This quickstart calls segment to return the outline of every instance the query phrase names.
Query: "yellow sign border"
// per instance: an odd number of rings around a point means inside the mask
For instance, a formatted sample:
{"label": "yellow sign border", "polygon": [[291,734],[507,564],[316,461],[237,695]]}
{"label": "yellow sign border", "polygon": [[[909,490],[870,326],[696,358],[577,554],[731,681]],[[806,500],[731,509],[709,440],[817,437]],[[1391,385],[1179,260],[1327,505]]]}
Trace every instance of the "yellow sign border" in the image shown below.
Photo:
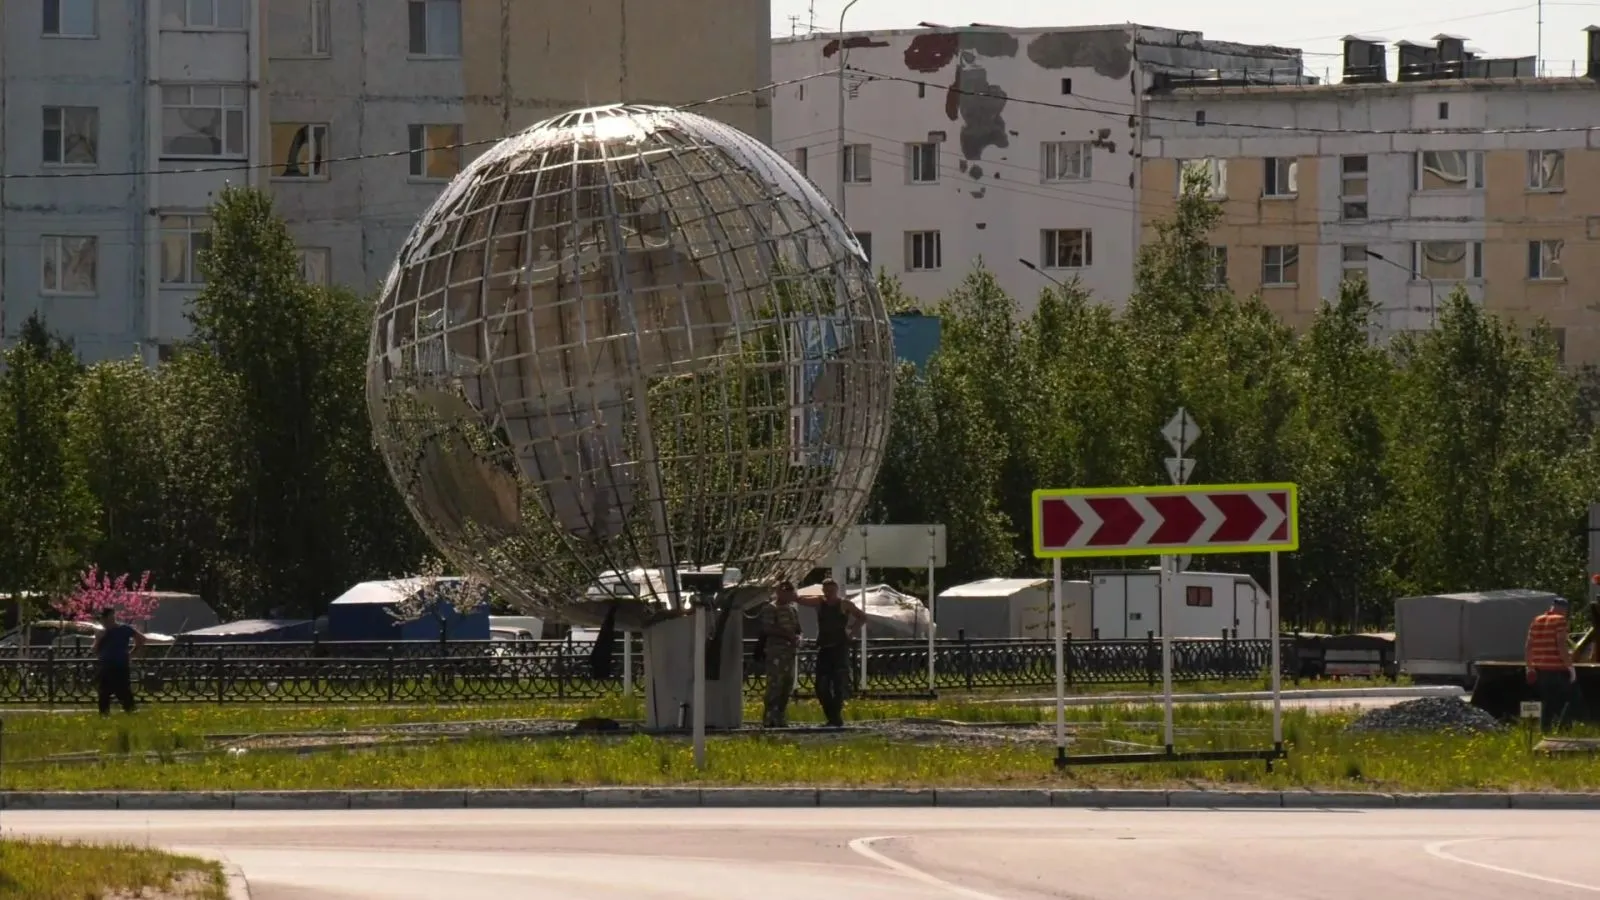
{"label": "yellow sign border", "polygon": [[[1214,484],[1129,487],[1102,487],[1034,490],[1031,501],[1032,541],[1035,558],[1044,559],[1193,554],[1200,555],[1282,552],[1292,552],[1299,549],[1298,519],[1298,485],[1291,483],[1256,483],[1252,484]],[[1213,546],[1209,545],[1122,549],[1088,548],[1046,551],[1042,547],[1041,501],[1074,496],[1140,496],[1213,492],[1266,491],[1286,491],[1288,498],[1288,537],[1286,541],[1266,544]]]}

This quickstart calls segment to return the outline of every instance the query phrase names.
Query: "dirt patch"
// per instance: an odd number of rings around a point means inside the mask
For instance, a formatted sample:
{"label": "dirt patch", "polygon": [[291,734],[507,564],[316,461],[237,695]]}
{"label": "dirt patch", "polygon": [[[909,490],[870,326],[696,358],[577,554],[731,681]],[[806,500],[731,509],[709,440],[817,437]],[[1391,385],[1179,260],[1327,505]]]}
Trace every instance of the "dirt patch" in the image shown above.
{"label": "dirt patch", "polygon": [[137,892],[120,891],[103,894],[103,900],[208,900],[219,896],[216,889],[206,874],[195,870],[179,874],[167,888],[145,888]]}

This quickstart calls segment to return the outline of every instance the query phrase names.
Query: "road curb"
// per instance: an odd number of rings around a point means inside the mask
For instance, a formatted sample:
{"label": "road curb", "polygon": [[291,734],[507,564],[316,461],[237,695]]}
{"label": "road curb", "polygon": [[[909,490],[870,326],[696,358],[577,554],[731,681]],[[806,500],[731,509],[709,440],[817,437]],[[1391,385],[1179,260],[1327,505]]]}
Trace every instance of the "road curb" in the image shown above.
{"label": "road curb", "polygon": [[[1403,699],[1417,699],[1433,697],[1466,698],[1467,694],[1462,688],[1451,686],[1425,686],[1421,687],[1392,687],[1337,689],[1286,689],[1281,691],[1280,697],[1286,701],[1311,700],[1348,700],[1396,698]],[[1113,704],[1138,705],[1157,705],[1163,702],[1162,694],[1108,694],[1072,695],[1064,698],[1064,705],[1071,707]],[[1189,693],[1173,693],[1174,703],[1271,701],[1273,695],[1269,690],[1243,692]],[[980,704],[1004,706],[1027,706],[1054,705],[1054,696],[1038,696],[1025,698],[1008,698],[974,701]]]}
{"label": "road curb", "polygon": [[194,811],[217,810],[260,811],[581,808],[886,808],[895,807],[1139,809],[1323,809],[1600,810],[1600,793],[1560,792],[1462,792],[1406,793],[1332,791],[962,788],[916,788],[782,787],[647,787],[314,791],[165,792],[0,792],[0,811]]}

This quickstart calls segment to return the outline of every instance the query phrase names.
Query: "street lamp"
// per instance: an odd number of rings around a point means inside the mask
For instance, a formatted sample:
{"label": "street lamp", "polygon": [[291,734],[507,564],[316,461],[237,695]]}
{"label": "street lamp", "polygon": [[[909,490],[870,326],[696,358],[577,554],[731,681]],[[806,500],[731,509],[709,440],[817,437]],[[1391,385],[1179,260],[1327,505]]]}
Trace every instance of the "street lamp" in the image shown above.
{"label": "street lamp", "polygon": [[1041,269],[1031,261],[1025,258],[1018,258],[1018,262],[1041,277],[1051,282],[1064,290],[1067,289],[1067,285],[1058,279]]}
{"label": "street lamp", "polygon": [[1430,292],[1430,301],[1429,305],[1430,317],[1430,328],[1436,327],[1436,286],[1433,279],[1420,273],[1409,267],[1388,258],[1375,251],[1366,248],[1364,252],[1366,256],[1388,264],[1406,272],[1410,278],[1421,278],[1429,284]]}
{"label": "street lamp", "polygon": [[846,14],[860,0],[850,0],[841,11],[838,30],[838,106],[837,153],[839,186],[838,191],[838,204],[841,217],[848,227],[845,173],[846,115],[845,117],[847,48],[844,32]]}

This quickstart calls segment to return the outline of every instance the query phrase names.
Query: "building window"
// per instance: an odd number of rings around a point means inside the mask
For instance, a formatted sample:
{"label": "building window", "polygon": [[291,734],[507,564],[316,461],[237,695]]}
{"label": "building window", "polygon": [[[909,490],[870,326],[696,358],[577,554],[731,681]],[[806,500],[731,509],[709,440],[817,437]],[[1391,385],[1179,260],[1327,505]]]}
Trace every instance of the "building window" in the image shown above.
{"label": "building window", "polygon": [[804,147],[800,147],[792,151],[791,160],[794,167],[802,177],[808,177],[808,148]]}
{"label": "building window", "polygon": [[97,0],[43,0],[42,11],[42,34],[48,37],[69,38],[93,38],[97,36]]}
{"label": "building window", "polygon": [[97,291],[97,238],[90,236],[64,236],[46,235],[41,238],[41,293],[58,296],[94,296]]}
{"label": "building window", "polygon": [[308,34],[309,56],[328,56],[331,52],[331,15],[328,0],[309,0],[308,21]]}
{"label": "building window", "polygon": [[69,166],[94,166],[97,162],[98,128],[98,109],[93,107],[44,107],[42,115],[42,162],[48,165]]}
{"label": "building window", "polygon": [[410,175],[412,179],[429,181],[448,180],[461,171],[461,126],[457,124],[436,124],[432,125],[413,125],[409,127]]}
{"label": "building window", "polygon": [[181,158],[222,157],[241,158],[247,155],[246,91],[243,87],[221,86],[169,85],[162,88],[163,110],[163,156]]}
{"label": "building window", "polygon": [[935,143],[924,142],[908,144],[910,182],[916,184],[936,183],[939,179],[939,146]]}
{"label": "building window", "polygon": [[329,126],[324,124],[273,123],[272,128],[272,177],[279,179],[326,179],[328,175],[328,142]]}
{"label": "building window", "polygon": [[1298,163],[1296,158],[1266,158],[1265,163],[1264,184],[1263,195],[1270,197],[1292,197],[1298,193]]}
{"label": "building window", "polygon": [[1178,192],[1185,193],[1196,188],[1202,181],[1209,186],[1207,197],[1216,200],[1225,199],[1226,193],[1227,161],[1221,159],[1207,158],[1180,161]]}
{"label": "building window", "polygon": [[1073,83],[1071,78],[1061,78],[1061,94],[1066,95],[1071,95],[1073,91]]}
{"label": "building window", "polygon": [[1368,218],[1368,156],[1346,156],[1341,158],[1341,219],[1348,221],[1364,220]]}
{"label": "building window", "polygon": [[161,28],[168,30],[245,30],[247,0],[161,0]]}
{"label": "building window", "polygon": [[1438,103],[1438,120],[1443,121],[1448,120],[1450,107],[1448,102],[1442,101]]}
{"label": "building window", "polygon": [[160,219],[161,239],[161,283],[165,285],[199,285],[204,283],[200,262],[200,254],[211,249],[210,218],[204,215],[180,215],[162,215]]}
{"label": "building window", "polygon": [[1479,151],[1423,151],[1416,154],[1416,169],[1414,173],[1414,188],[1418,191],[1457,191],[1482,189],[1484,185],[1483,153]]}
{"label": "building window", "polygon": [[911,271],[927,271],[938,270],[942,263],[941,234],[937,231],[907,232],[906,261],[906,270]]}
{"label": "building window", "polygon": [[1528,152],[1528,186],[1530,190],[1541,191],[1557,191],[1564,190],[1564,150],[1536,150]]}
{"label": "building window", "polygon": [[1414,242],[1412,269],[1422,278],[1460,281],[1483,278],[1482,242],[1445,241]]}
{"label": "building window", "polygon": [[1092,238],[1090,230],[1084,229],[1043,230],[1041,238],[1041,255],[1043,267],[1049,269],[1084,268],[1092,265]]}
{"label": "building window", "polygon": [[1558,366],[1565,365],[1566,331],[1565,327],[1555,327],[1546,326],[1532,329],[1529,337],[1537,343],[1548,343],[1555,356],[1555,361]]}
{"label": "building window", "polygon": [[1213,246],[1209,248],[1210,258],[1210,280],[1207,286],[1214,287],[1226,287],[1228,283],[1228,250],[1226,246]]}
{"label": "building window", "polygon": [[1042,145],[1041,155],[1043,168],[1042,175],[1044,182],[1054,182],[1090,180],[1092,173],[1092,146],[1087,142],[1048,142]]}
{"label": "building window", "polygon": [[331,252],[330,248],[311,248],[298,248],[297,253],[301,279],[308,284],[326,287],[331,284],[330,277]]}
{"label": "building window", "polygon": [[1347,244],[1341,246],[1342,281],[1363,283],[1367,280],[1368,260],[1367,249],[1366,245]]}
{"label": "building window", "polygon": [[445,57],[459,57],[461,52],[461,0],[409,0],[409,53],[414,56]]}
{"label": "building window", "polygon": [[1262,248],[1262,286],[1293,286],[1297,284],[1298,274],[1298,245],[1283,245],[1281,246],[1266,246]]}
{"label": "building window", "polygon": [[1562,256],[1565,241],[1558,239],[1529,241],[1528,246],[1528,279],[1533,280],[1562,280],[1566,278],[1562,261]]}
{"label": "building window", "polygon": [[865,184],[872,182],[871,146],[867,144],[854,144],[846,146],[843,156],[843,180],[847,183]]}
{"label": "building window", "polygon": [[1208,608],[1213,606],[1213,590],[1211,586],[1190,585],[1185,587],[1185,602],[1188,607],[1203,607]]}
{"label": "building window", "polygon": [[872,247],[872,234],[869,232],[855,232],[854,236],[856,240],[861,247],[868,263],[871,264],[873,260]]}

